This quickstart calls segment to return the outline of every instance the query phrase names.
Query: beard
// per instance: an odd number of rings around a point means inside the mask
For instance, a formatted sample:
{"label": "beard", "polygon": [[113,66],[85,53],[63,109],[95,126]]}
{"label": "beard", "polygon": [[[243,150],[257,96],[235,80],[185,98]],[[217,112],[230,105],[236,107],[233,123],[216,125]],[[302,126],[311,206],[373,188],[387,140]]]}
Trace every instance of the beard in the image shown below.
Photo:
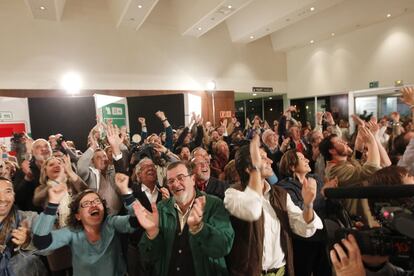
{"label": "beard", "polygon": [[43,162],[47,160],[51,155],[50,154],[46,155],[40,154],[35,154],[34,157],[36,161]]}
{"label": "beard", "polygon": [[175,200],[178,204],[185,204],[189,202],[192,198],[194,195],[194,191],[192,192],[185,192],[180,195],[178,195],[174,194],[173,196]]}

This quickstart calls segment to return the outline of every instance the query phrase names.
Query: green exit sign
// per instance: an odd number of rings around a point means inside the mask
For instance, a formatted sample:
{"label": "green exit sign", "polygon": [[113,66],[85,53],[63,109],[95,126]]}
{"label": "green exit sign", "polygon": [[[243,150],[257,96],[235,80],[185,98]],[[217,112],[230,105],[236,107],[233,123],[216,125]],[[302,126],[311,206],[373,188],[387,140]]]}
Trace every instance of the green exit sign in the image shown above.
{"label": "green exit sign", "polygon": [[379,81],[373,81],[369,83],[369,88],[378,88],[379,86]]}

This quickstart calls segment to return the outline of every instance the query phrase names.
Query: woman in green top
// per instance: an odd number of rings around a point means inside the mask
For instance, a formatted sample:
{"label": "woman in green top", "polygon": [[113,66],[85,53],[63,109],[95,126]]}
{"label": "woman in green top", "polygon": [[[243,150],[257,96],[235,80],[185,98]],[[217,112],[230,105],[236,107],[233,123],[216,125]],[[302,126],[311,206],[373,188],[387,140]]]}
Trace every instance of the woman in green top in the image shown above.
{"label": "woman in green top", "polygon": [[[79,276],[98,275],[103,276],[107,275],[114,276],[126,275],[126,266],[121,249],[121,245],[118,233],[129,233],[134,232],[139,225],[136,217],[128,216],[109,216],[106,209],[105,202],[97,193],[89,189],[82,192],[74,199],[70,205],[71,211],[67,221],[68,227],[57,230],[52,230],[56,217],[56,211],[60,202],[64,196],[66,191],[64,185],[57,185],[49,189],[48,193],[49,197],[49,202],[44,212],[40,215],[33,228],[33,241],[37,248],[43,251],[53,250],[61,247],[67,245],[71,248],[72,254],[73,276]],[[125,205],[133,205],[134,200],[132,195],[124,196]]]}

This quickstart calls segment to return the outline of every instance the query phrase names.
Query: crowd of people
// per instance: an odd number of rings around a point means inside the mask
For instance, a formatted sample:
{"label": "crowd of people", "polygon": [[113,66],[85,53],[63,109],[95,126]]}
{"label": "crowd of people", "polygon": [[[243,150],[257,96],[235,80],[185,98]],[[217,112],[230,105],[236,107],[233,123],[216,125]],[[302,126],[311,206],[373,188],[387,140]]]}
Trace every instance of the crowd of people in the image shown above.
{"label": "crowd of people", "polygon": [[[164,111],[155,113],[164,129],[163,133],[149,133],[145,118],[139,117],[142,141],[133,143],[124,127],[119,128],[110,121],[98,123],[89,133],[86,151],[80,152],[72,142],[64,140],[62,133],[34,140],[25,134],[14,143],[18,143],[16,156],[8,155],[8,149],[2,145],[2,160],[0,164],[0,275],[111,275],[115,276],[178,275],[241,275],[245,276],[316,275],[412,275],[393,264],[387,256],[362,256],[355,238],[351,234],[331,246],[326,227],[327,221],[346,220],[346,227],[372,228],[381,226],[368,199],[331,200],[324,195],[327,188],[408,184],[414,184],[414,114],[405,119],[395,112],[383,118],[351,116],[357,128],[351,136],[345,120],[335,121],[330,112],[317,113],[316,126],[294,120],[295,107],[290,106],[279,120],[270,125],[257,116],[242,127],[236,118],[223,119],[218,127],[193,114],[189,125],[175,130]],[[402,88],[402,101],[414,112],[414,88]],[[395,199],[393,203],[414,212],[414,198]]]}

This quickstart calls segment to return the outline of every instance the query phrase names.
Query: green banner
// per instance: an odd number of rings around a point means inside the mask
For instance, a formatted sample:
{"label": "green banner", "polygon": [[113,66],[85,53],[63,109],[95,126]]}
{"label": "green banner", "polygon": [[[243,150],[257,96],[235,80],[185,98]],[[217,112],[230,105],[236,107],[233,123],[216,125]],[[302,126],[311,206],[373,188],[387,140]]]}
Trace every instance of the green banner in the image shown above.
{"label": "green banner", "polygon": [[116,103],[112,103],[102,107],[102,117],[104,122],[106,122],[110,119],[111,119],[113,124],[118,126],[119,127],[126,126],[126,111],[125,104]]}

